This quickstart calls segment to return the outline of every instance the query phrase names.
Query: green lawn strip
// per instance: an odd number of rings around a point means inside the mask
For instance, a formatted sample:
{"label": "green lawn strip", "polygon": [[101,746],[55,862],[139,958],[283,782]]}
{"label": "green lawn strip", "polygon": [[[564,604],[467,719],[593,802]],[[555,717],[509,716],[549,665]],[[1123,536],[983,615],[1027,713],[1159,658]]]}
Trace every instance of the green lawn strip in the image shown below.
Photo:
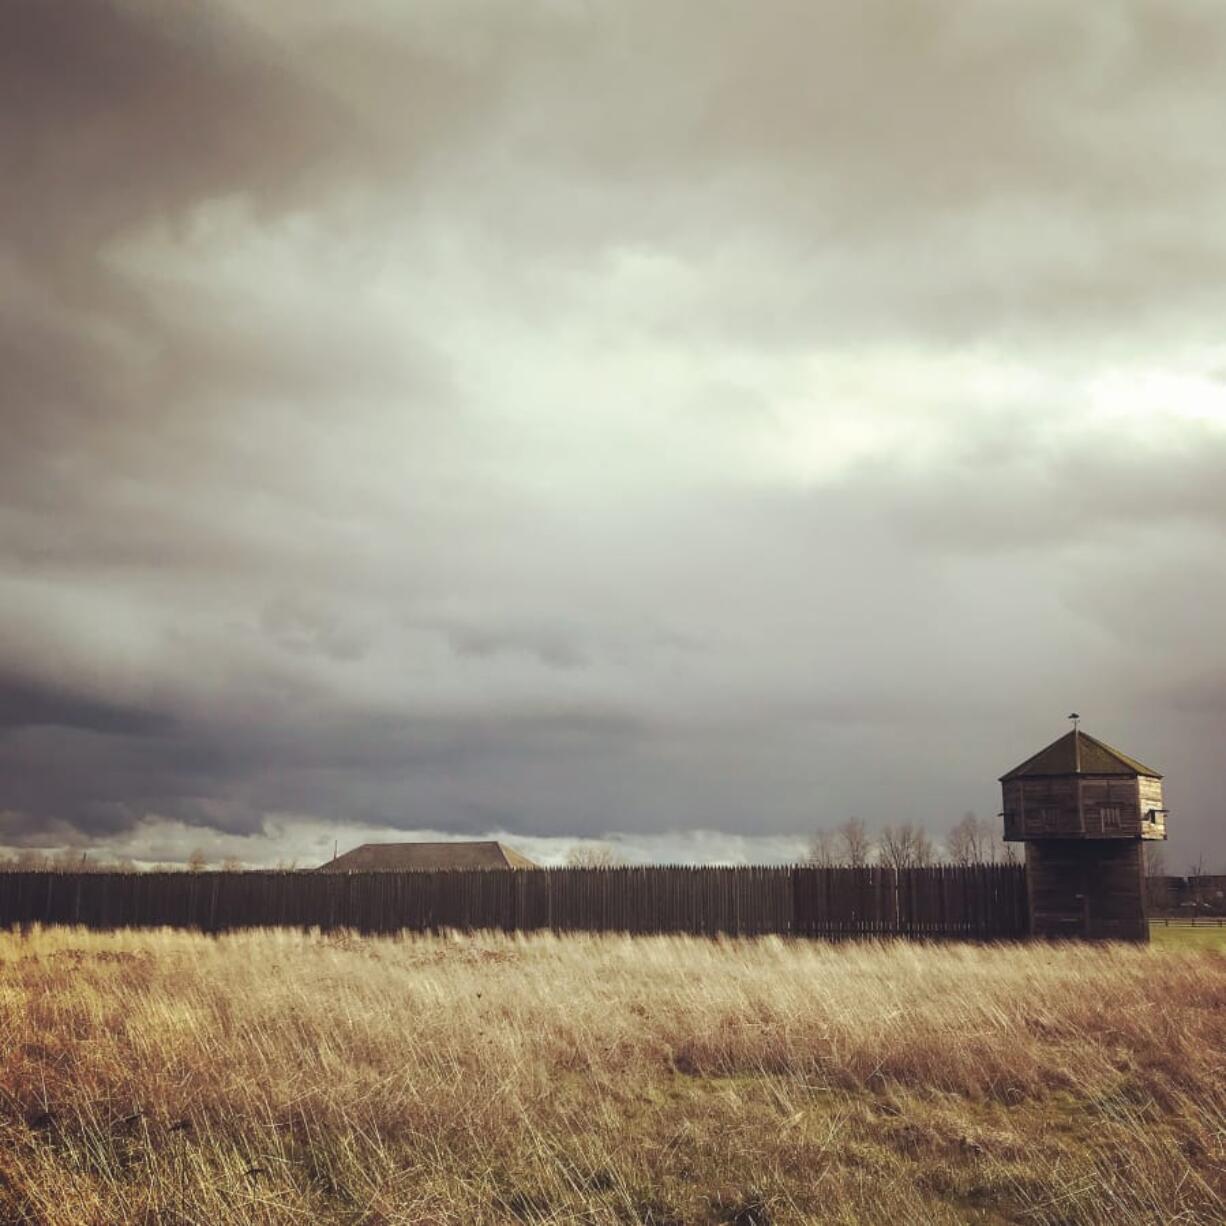
{"label": "green lawn strip", "polygon": [[1226,953],[1226,926],[1198,926],[1174,924],[1165,925],[1160,921],[1151,921],[1150,930],[1152,944],[1159,948],[1181,950],[1202,950]]}

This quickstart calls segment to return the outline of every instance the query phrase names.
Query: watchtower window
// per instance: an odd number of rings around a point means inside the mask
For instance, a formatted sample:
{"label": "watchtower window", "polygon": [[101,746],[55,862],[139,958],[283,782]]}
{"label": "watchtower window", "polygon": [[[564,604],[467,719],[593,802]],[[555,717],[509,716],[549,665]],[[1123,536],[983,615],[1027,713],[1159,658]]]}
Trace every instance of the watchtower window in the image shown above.
{"label": "watchtower window", "polygon": [[1121,829],[1121,809],[1117,806],[1109,806],[1100,808],[1100,814],[1101,824],[1103,829]]}

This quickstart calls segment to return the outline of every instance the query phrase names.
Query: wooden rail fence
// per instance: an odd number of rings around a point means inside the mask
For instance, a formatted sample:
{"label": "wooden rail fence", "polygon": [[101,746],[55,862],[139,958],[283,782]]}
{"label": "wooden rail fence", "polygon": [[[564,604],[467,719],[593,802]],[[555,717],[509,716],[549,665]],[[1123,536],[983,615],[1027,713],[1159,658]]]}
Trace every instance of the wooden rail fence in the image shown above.
{"label": "wooden rail fence", "polygon": [[243,928],[284,926],[381,932],[496,929],[506,931],[588,931],[748,935],[773,934],[830,938],[886,936],[991,940],[1020,938],[1029,932],[1024,867],[1017,865],[979,865],[905,870],[795,867],[648,867],[333,873],[291,872],[172,872],[120,873],[0,872],[0,927],[51,924],[109,928],[171,926],[214,932]]}

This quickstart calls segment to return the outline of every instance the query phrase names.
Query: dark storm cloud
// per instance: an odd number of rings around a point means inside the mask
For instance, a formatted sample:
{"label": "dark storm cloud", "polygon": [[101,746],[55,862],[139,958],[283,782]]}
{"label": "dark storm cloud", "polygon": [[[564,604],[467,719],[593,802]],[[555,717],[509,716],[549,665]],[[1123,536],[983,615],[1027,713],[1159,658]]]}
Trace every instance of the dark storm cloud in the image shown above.
{"label": "dark storm cloud", "polygon": [[157,712],[123,707],[81,695],[64,692],[17,680],[0,680],[0,727],[31,727],[50,726],[91,731],[106,734],[141,736],[155,734],[168,728],[167,717]]}
{"label": "dark storm cloud", "polygon": [[1069,702],[1092,712],[1091,729],[1168,768],[1186,842],[1226,847],[1212,828],[1210,748],[1223,726],[1205,679],[1226,674],[1216,623],[1226,597],[1222,349],[1226,23],[1211,5],[836,4],[539,6],[68,3],[18,0],[0,14],[0,601],[0,842],[55,843],[139,833],[152,818],[235,838],[309,822],[527,835],[685,829],[792,833],[854,813],[943,824],[969,807],[995,813],[994,778],[1055,734]]}
{"label": "dark storm cloud", "polygon": [[[565,833],[572,818],[573,790],[622,763],[643,732],[634,718],[607,710],[573,706],[493,717],[296,715],[285,709],[272,726],[234,709],[226,723],[204,718],[175,724],[145,713],[113,712],[100,705],[30,688],[5,688],[0,717],[11,735],[0,739],[0,766],[6,778],[5,836],[17,843],[38,843],[40,833],[68,828],[104,837],[130,828],[148,815],[234,834],[260,833],[271,813],[317,813],[374,826],[441,823],[450,830],[471,833],[494,828]],[[508,780],[531,783],[534,775],[560,786],[526,822],[519,801],[507,793]]]}
{"label": "dark storm cloud", "polygon": [[67,295],[88,304],[90,279],[102,244],[156,217],[172,222],[186,208],[204,198],[236,191],[274,207],[294,191],[310,190],[309,172],[361,136],[325,97],[305,85],[274,45],[220,10],[178,2],[151,7],[120,0],[82,6],[68,0],[18,0],[5,6],[0,54],[0,146],[4,147],[7,185],[0,214],[6,236],[21,257],[37,263]]}

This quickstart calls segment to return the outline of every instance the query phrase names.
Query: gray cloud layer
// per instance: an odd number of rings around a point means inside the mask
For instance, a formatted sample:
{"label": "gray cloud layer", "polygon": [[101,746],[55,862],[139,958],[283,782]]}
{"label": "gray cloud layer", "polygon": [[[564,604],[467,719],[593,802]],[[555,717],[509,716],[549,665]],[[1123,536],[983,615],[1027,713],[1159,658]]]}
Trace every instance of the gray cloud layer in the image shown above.
{"label": "gray cloud layer", "polygon": [[968,807],[996,812],[995,776],[1058,734],[1071,705],[1094,731],[1169,773],[1175,860],[1226,856],[1216,783],[1225,730],[1226,473],[1226,155],[1226,20],[1211,3],[834,5],[164,4],[14,0],[0,14],[0,600],[0,843],[127,839],[153,819],[235,837],[292,823],[535,835],[701,829],[786,836],[857,814],[946,825]]}

